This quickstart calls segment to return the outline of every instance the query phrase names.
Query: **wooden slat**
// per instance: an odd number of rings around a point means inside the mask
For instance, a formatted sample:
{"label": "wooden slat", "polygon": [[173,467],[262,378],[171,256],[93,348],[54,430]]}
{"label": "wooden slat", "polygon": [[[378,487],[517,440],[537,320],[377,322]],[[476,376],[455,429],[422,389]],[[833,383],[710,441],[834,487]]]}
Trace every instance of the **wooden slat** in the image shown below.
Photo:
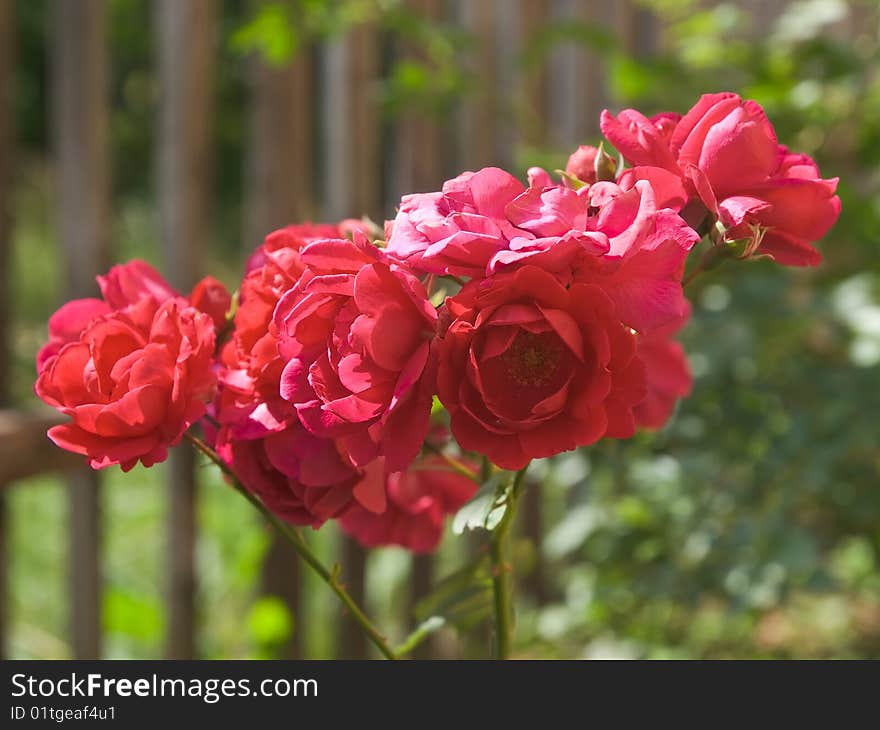
{"label": "wooden slat", "polygon": [[[65,294],[67,298],[92,296],[97,292],[93,276],[106,268],[108,260],[108,171],[105,18],[106,3],[101,0],[60,0],[53,4],[55,23],[53,50],[55,133],[60,211],[58,227],[62,247],[66,279]],[[74,657],[81,659],[97,658],[101,653],[100,544],[99,484],[97,475],[89,470],[81,470],[68,476],[70,507],[70,572],[72,648]]]}
{"label": "wooden slat", "polygon": [[[11,235],[10,184],[13,148],[11,103],[13,52],[14,35],[12,5],[8,2],[0,2],[0,263],[0,339],[0,407],[8,407],[10,392],[11,296],[10,287]],[[7,646],[8,608],[7,559],[8,524],[6,496],[2,488],[10,482],[0,474],[0,659],[6,658]],[[0,455],[0,470],[7,461]],[[6,441],[0,437],[0,444]]]}
{"label": "wooden slat", "polygon": [[[246,225],[245,245],[248,253],[272,230],[308,217],[314,205],[312,154],[311,105],[301,102],[308,97],[305,88],[311,68],[311,48],[300,48],[290,63],[282,66],[271,65],[258,53],[249,59],[250,98],[249,135],[247,154],[247,180],[248,218]],[[273,531],[270,544],[261,568],[260,589],[263,594],[280,598],[294,618],[294,632],[290,640],[279,651],[279,658],[298,658],[302,651],[302,637],[308,629],[308,619],[302,610],[300,560],[292,546]],[[295,3],[287,2],[292,10]]]}
{"label": "wooden slat", "polygon": [[[435,564],[433,554],[413,555],[411,562],[410,594],[409,599],[410,608],[408,612],[407,621],[414,621],[416,607],[421,600],[430,594],[433,584]],[[436,636],[432,636],[420,644],[410,655],[412,659],[432,659],[436,653]]]}
{"label": "wooden slat", "polygon": [[[212,103],[212,71],[218,5],[214,0],[157,0],[154,7],[159,50],[160,103],[158,145],[158,188],[165,266],[169,279],[180,291],[187,291],[202,273],[203,255],[209,228],[207,201],[210,188],[210,122]],[[196,483],[193,451],[186,446],[173,450],[169,462],[169,617],[166,652],[170,658],[189,658],[195,656],[195,597]]]}
{"label": "wooden slat", "polygon": [[[342,578],[347,591],[359,606],[364,607],[366,591],[366,552],[356,541],[344,535],[341,541],[341,552]],[[362,659],[367,657],[367,640],[360,626],[348,615],[344,615],[340,621],[338,631],[337,658],[344,659]]]}
{"label": "wooden slat", "polygon": [[381,125],[382,113],[379,107],[378,86],[380,75],[380,40],[377,28],[371,24],[362,24],[353,29],[350,35],[351,50],[349,59],[352,97],[355,106],[352,116],[353,163],[354,187],[352,194],[352,214],[357,217],[366,215],[381,225],[384,211],[382,198],[383,186],[383,147],[381,135]]}
{"label": "wooden slat", "polygon": [[[443,136],[443,125],[431,111],[414,107],[402,111],[394,120],[391,152],[393,156],[393,175],[389,188],[393,205],[397,204],[402,194],[438,190],[442,184],[447,164],[455,164],[455,156],[448,153]],[[430,22],[440,22],[442,18],[443,3],[438,0],[405,0],[407,8]],[[423,51],[413,43],[403,42],[398,50],[399,55],[404,58],[420,59]]]}
{"label": "wooden slat", "polygon": [[291,62],[282,66],[269,65],[258,53],[249,59],[249,78],[251,94],[249,104],[249,134],[247,154],[247,219],[245,223],[245,245],[249,250],[259,244],[268,232],[287,224],[308,219],[314,215],[315,201],[313,157],[313,124],[311,104],[302,102],[310,97],[311,85],[312,48],[299,48]]}
{"label": "wooden slat", "polygon": [[458,0],[459,23],[471,36],[473,44],[466,62],[466,67],[474,87],[459,105],[458,118],[458,152],[457,169],[462,170],[474,170],[500,162],[498,128],[498,63],[495,4],[491,2],[473,2],[469,0]]}
{"label": "wooden slat", "polygon": [[85,463],[84,457],[61,450],[50,441],[46,435],[47,429],[68,419],[53,413],[22,413],[9,410],[0,410],[0,487],[10,484],[14,481],[41,474],[64,471],[81,470]]}
{"label": "wooden slat", "polygon": [[[551,136],[548,141],[551,147],[560,151],[573,151],[578,144],[596,144],[599,136],[599,116],[602,109],[607,105],[601,53],[578,41],[571,40],[556,48],[551,58],[550,93]],[[602,3],[573,0],[554,0],[555,23],[560,24],[571,22],[586,26],[604,24]]]}
{"label": "wooden slat", "polygon": [[537,606],[541,606],[547,603],[548,595],[546,576],[546,567],[541,548],[544,534],[543,527],[543,491],[540,484],[529,484],[523,496],[522,510],[523,514],[521,522],[523,534],[531,541],[534,551],[534,564],[531,571],[523,580],[523,587],[531,595]]}
{"label": "wooden slat", "polygon": [[[527,69],[521,81],[521,142],[531,147],[543,147],[547,142],[547,122],[549,83],[546,58],[542,57],[539,62]],[[549,0],[520,0],[519,33],[520,50],[524,50],[528,48],[542,28],[551,18],[551,5]]]}
{"label": "wooden slat", "polygon": [[[324,123],[320,159],[325,180],[323,205],[325,219],[331,221],[368,215],[381,221],[382,166],[380,129],[375,87],[379,72],[379,48],[377,30],[369,25],[361,25],[321,47],[321,87],[324,91],[321,101]],[[356,601],[362,602],[366,581],[366,554],[352,539],[343,538],[340,561],[345,582]],[[346,614],[339,619],[337,655],[343,658],[364,658],[367,654],[367,646],[361,630]]]}
{"label": "wooden slat", "polygon": [[379,71],[379,48],[377,30],[372,25],[361,25],[329,42],[321,50],[322,105],[324,122],[324,132],[320,158],[324,180],[324,218],[332,221],[365,215],[380,219],[382,212],[382,151],[376,89]]}

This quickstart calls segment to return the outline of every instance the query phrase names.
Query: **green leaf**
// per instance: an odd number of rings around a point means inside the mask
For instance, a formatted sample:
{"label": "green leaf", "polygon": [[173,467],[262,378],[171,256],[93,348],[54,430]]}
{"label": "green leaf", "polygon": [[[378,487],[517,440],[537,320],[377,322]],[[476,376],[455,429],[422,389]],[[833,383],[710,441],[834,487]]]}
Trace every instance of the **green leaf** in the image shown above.
{"label": "green leaf", "polygon": [[491,476],[480,488],[471,500],[464,505],[455,516],[452,523],[452,530],[454,534],[461,534],[467,529],[480,529],[493,530],[503,516],[506,508],[501,502],[506,492],[506,489],[499,489],[503,475],[499,473]]}

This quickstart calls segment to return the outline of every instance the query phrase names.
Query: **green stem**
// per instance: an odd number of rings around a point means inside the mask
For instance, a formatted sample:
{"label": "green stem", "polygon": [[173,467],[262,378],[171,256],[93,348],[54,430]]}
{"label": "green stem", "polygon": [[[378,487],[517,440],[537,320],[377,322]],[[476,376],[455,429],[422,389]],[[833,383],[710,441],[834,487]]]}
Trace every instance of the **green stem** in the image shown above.
{"label": "green stem", "polygon": [[441,449],[425,441],[424,445],[425,449],[442,458],[451,469],[463,476],[474,481],[480,485],[483,481],[479,475],[459,460],[446,453]]}
{"label": "green stem", "polygon": [[388,644],[385,639],[339,581],[338,567],[331,571],[326,568],[312,551],[299,531],[277,517],[267,509],[260,499],[243,487],[239,480],[229,467],[209,445],[191,433],[185,432],[185,437],[200,451],[213,461],[230,480],[233,487],[253,505],[293,547],[298,554],[318,575],[330,588],[348,609],[352,616],[370,640],[387,659],[397,659],[398,657]]}
{"label": "green stem", "polygon": [[506,499],[505,513],[491,535],[490,542],[490,556],[492,571],[495,623],[496,659],[509,659],[511,649],[513,629],[512,584],[511,578],[512,568],[508,562],[508,540],[511,528],[515,518],[518,502],[525,485],[527,466],[517,472]]}

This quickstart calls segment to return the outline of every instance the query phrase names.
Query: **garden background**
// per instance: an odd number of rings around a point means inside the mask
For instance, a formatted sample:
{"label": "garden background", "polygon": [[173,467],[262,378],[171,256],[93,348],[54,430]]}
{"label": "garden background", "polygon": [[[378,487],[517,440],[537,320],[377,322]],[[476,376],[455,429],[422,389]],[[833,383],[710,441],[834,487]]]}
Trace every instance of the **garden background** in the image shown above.
{"label": "garden background", "polygon": [[[880,6],[872,0],[701,2],[697,0],[254,0],[0,0],[0,375],[0,607],[3,651],[7,657],[360,657],[370,652],[323,585],[311,579],[213,469],[183,459],[124,475],[111,467],[96,482],[46,447],[44,418],[32,393],[34,353],[45,339],[48,314],[112,261],[145,257],[182,287],[196,274],[211,273],[234,287],[246,257],[266,232],[289,221],[391,216],[402,192],[432,190],[462,170],[496,163],[522,176],[532,163],[558,169],[578,143],[596,143],[601,108],[686,111],[703,91],[732,90],[761,102],[782,142],[816,158],[825,176],[839,176],[843,214],[820,248],[826,260],[817,270],[791,270],[763,262],[728,264],[688,287],[695,314],[683,337],[695,377],[693,392],[664,430],[536,464],[514,547],[518,602],[516,657],[879,657],[880,639]],[[414,558],[397,548],[364,552],[328,524],[308,539],[326,561],[340,560],[346,582],[395,639],[432,614],[447,622],[419,654],[440,657],[485,656],[489,645],[486,581],[462,592],[462,568],[481,550],[481,535],[448,536],[435,558]]]}

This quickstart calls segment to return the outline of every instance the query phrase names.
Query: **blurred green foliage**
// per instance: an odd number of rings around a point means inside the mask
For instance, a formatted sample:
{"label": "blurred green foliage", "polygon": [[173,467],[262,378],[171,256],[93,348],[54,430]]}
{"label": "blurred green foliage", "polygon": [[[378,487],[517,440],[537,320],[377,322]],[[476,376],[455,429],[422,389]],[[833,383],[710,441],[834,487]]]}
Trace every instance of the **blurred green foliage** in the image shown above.
{"label": "blurred green foliage", "polygon": [[[767,262],[727,264],[690,286],[695,318],[683,335],[695,376],[694,392],[665,431],[536,464],[531,478],[542,493],[544,540],[535,546],[522,534],[515,548],[520,579],[517,653],[537,657],[880,657],[880,220],[880,7],[871,0],[797,0],[768,27],[735,2],[642,0],[658,19],[662,40],[657,50],[629,53],[620,39],[604,26],[547,19],[519,55],[515,72],[523,76],[566,44],[589,48],[604,59],[605,82],[616,107],[685,111],[702,92],[729,89],[760,101],[775,124],[781,142],[815,157],[825,175],[841,177],[842,219],[820,247],[827,260],[810,271],[783,270]],[[371,19],[412,51],[387,64],[382,86],[389,115],[415,106],[434,115],[448,115],[457,100],[482,91],[463,65],[475,41],[454,24],[434,24],[395,1],[301,0],[301,4],[223,4],[223,48],[217,71],[216,166],[218,217],[212,268],[232,284],[242,253],[237,233],[240,229],[246,93],[243,54],[256,51],[274,63],[286,63],[310,43]],[[16,397],[30,405],[31,361],[57,297],[47,153],[46,31],[48,2],[16,2],[19,41],[16,110],[22,154],[15,201]],[[271,656],[303,622],[271,600],[257,598],[255,585],[268,536],[243,502],[206,469],[200,516],[201,646],[207,656]],[[110,656],[157,656],[162,644],[162,468],[125,475],[110,471],[105,496],[108,519],[105,624]],[[111,7],[112,115],[119,257],[154,257],[151,162],[156,95],[147,3],[113,0]],[[47,477],[12,490],[14,655],[65,656],[64,509],[59,483]],[[447,538],[438,557],[439,592],[406,616],[408,558],[394,549],[370,554],[368,600],[379,620],[398,638],[442,606],[454,606],[458,617],[485,616],[484,565],[469,561],[470,537]],[[303,634],[307,656],[327,656],[333,650],[335,605],[311,577],[307,577],[305,614],[317,617]],[[470,642],[456,651],[485,655],[487,637],[481,624],[461,620]],[[556,168],[567,153],[550,142],[547,149],[528,152],[528,161]],[[310,536],[323,556],[332,556],[338,536],[332,527]],[[545,601],[535,601],[531,568],[542,563]],[[463,570],[479,577],[478,584],[457,592]]]}

